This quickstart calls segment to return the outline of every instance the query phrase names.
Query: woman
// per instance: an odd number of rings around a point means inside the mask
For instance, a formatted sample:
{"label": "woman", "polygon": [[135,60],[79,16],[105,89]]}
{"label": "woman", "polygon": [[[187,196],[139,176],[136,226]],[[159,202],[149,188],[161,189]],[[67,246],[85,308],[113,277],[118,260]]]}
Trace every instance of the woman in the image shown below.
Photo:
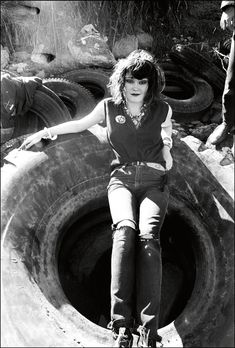
{"label": "woman", "polygon": [[157,333],[160,304],[162,269],[161,258],[160,231],[167,209],[169,193],[166,183],[167,172],[172,166],[172,158],[170,152],[172,145],[171,135],[172,131],[171,117],[172,111],[169,105],[161,99],[161,92],[164,87],[164,75],[151,54],[143,50],[135,50],[128,57],[119,61],[116,65],[109,84],[112,97],[99,102],[93,111],[83,119],[70,121],[38,132],[25,140],[21,147],[28,148],[43,138],[55,139],[56,135],[80,132],[106,119],[108,140],[114,154],[114,158],[111,164],[111,171],[108,192],[109,205],[112,218],[113,244],[111,262],[111,321],[108,328],[112,328],[115,341],[115,347],[131,347],[133,340],[132,332],[139,334],[138,346],[143,347],[155,347],[161,338]]}

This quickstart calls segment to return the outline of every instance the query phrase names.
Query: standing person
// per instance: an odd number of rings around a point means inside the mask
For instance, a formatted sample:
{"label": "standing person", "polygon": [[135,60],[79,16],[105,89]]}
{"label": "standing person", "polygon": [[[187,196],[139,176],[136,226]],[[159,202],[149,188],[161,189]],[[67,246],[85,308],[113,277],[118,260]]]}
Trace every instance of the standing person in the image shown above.
{"label": "standing person", "polygon": [[[221,6],[222,11],[223,11],[221,16],[220,25],[223,30],[228,29],[232,31],[231,45],[228,68],[227,69],[224,89],[222,97],[222,123],[216,127],[212,133],[207,140],[207,145],[216,145],[223,141],[227,137],[228,133],[234,130],[234,107],[235,99],[234,91],[235,87],[234,64],[234,42],[235,38],[234,25],[234,8],[235,4],[234,1],[222,1]],[[233,156],[234,154],[234,145],[233,147]]]}
{"label": "standing person", "polygon": [[92,112],[82,119],[70,121],[38,132],[28,137],[22,144],[20,148],[28,148],[45,137],[53,138],[60,134],[80,132],[106,119],[108,140],[115,156],[111,163],[111,170],[110,179],[107,190],[112,222],[113,243],[111,261],[111,321],[109,325],[113,332],[116,347],[131,347],[133,340],[132,332],[139,333],[139,347],[156,347],[157,342],[161,340],[158,334],[162,272],[160,233],[168,205],[169,193],[166,181],[167,172],[172,166],[172,159],[170,151],[172,144],[172,125],[171,120],[172,108],[160,98],[165,82],[163,73],[151,54],[143,50],[135,50],[128,57],[119,61],[116,65],[109,84],[112,97],[100,101]]}

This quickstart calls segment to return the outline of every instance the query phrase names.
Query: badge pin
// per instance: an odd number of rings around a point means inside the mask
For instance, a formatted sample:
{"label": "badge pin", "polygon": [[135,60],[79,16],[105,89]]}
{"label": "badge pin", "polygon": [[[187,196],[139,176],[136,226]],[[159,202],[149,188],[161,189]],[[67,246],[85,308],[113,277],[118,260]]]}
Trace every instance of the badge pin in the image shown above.
{"label": "badge pin", "polygon": [[115,117],[115,121],[118,123],[123,124],[127,121],[126,120],[125,116],[121,115],[119,115]]}

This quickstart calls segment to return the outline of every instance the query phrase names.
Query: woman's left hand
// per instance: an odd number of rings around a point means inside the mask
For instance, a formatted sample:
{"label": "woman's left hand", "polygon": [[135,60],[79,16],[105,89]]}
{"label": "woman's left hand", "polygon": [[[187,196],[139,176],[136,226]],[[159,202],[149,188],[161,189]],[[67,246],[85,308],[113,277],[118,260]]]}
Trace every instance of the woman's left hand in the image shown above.
{"label": "woman's left hand", "polygon": [[170,170],[172,168],[173,164],[173,159],[171,155],[169,146],[164,146],[162,150],[163,157],[166,163],[166,170]]}

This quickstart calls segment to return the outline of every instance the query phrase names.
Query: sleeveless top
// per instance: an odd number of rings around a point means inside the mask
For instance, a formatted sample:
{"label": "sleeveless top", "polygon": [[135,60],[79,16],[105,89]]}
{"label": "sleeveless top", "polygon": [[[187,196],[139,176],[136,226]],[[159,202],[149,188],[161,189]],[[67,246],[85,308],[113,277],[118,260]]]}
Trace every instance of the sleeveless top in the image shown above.
{"label": "sleeveless top", "polygon": [[170,106],[164,101],[160,100],[147,109],[140,124],[137,129],[131,118],[124,110],[123,104],[115,105],[111,97],[104,100],[105,115],[107,128],[107,135],[109,143],[113,151],[115,157],[111,163],[111,170],[118,166],[137,161],[159,163],[165,167],[165,162],[162,155],[163,142],[161,135],[161,125],[165,120]]}

